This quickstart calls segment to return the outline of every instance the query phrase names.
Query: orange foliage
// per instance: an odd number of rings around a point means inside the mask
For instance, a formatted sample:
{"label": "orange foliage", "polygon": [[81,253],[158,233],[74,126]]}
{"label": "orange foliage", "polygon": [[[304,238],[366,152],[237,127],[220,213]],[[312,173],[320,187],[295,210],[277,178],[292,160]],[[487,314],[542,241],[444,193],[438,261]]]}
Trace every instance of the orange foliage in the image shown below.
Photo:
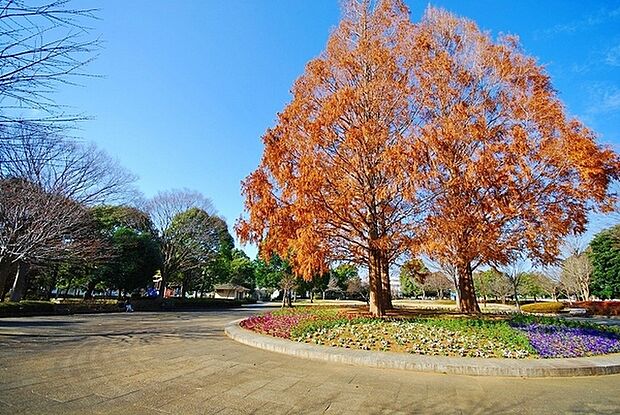
{"label": "orange foliage", "polygon": [[616,198],[609,194],[609,183],[619,177],[619,160],[615,153],[596,144],[595,134],[580,122],[567,116],[543,68],[520,50],[517,38],[506,36],[495,41],[472,22],[430,7],[419,24],[413,25],[401,0],[382,0],[371,7],[368,1],[346,3],[344,16],[319,57],[309,62],[303,75],[294,83],[292,100],[278,116],[277,125],[264,134],[264,155],[258,168],[241,183],[249,217],[238,220],[236,228],[241,239],[259,244],[261,252],[275,252],[292,260],[295,271],[308,279],[334,261],[345,260],[368,266],[370,279],[372,311],[380,315],[381,280],[387,278],[386,266],[405,253],[423,253],[441,263],[458,267],[461,308],[469,313],[478,310],[471,273],[480,264],[505,264],[522,255],[545,264],[555,260],[561,241],[568,233],[584,231],[590,209],[611,210]]}
{"label": "orange foliage", "polygon": [[[584,232],[588,213],[593,208],[611,210],[616,198],[609,194],[609,182],[618,177],[618,157],[610,150],[596,145],[594,133],[577,120],[568,118],[543,68],[520,51],[516,37],[502,37],[495,44],[488,34],[480,31],[474,23],[441,10],[429,9],[417,29],[416,36],[420,46],[426,50],[421,62],[420,82],[424,91],[423,105],[426,122],[423,128],[424,152],[429,172],[422,186],[436,196],[425,220],[423,250],[433,259],[458,266],[461,283],[468,283],[472,271],[480,264],[507,264],[523,255],[543,264],[554,262],[559,252],[560,243],[567,234]],[[473,303],[465,306],[472,312],[478,307],[473,296]]]}
{"label": "orange foliage", "polygon": [[374,299],[380,296],[381,267],[403,253],[409,243],[419,208],[416,198],[418,152],[416,148],[419,135],[412,121],[417,110],[412,98],[415,91],[409,42],[412,26],[402,1],[380,1],[373,10],[367,3],[350,2],[338,27],[330,37],[325,52],[307,64],[306,70],[293,87],[293,100],[278,117],[278,124],[263,136],[265,150],[259,168],[242,183],[249,218],[238,221],[237,230],[242,239],[260,244],[261,252],[276,252],[293,260],[295,271],[307,279],[321,271],[329,261],[342,260],[368,265]]}

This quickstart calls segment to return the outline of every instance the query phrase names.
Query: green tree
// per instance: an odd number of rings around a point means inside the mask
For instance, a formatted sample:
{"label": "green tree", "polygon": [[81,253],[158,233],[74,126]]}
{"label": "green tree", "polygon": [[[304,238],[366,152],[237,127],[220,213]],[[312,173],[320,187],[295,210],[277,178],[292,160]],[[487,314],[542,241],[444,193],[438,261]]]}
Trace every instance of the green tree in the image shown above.
{"label": "green tree", "polygon": [[[83,272],[82,276],[84,288],[86,289],[85,298],[91,297],[94,288],[115,289],[122,291],[130,292],[139,288],[145,288],[152,283],[152,278],[161,265],[161,257],[159,249],[150,220],[147,214],[133,207],[121,206],[99,206],[92,209],[92,214],[97,232],[108,251],[97,261],[82,264]],[[70,278],[76,279],[75,275]]]}
{"label": "green tree", "polygon": [[283,295],[282,306],[292,306],[292,292],[298,288],[298,279],[294,274],[290,262],[282,258],[276,254],[272,254],[268,260],[260,259],[256,260],[255,275],[257,287],[273,290],[277,289],[282,290]]}
{"label": "green tree", "polygon": [[342,291],[346,291],[350,280],[358,276],[358,270],[356,266],[352,264],[340,264],[332,270],[331,275],[335,280],[337,288]]}
{"label": "green tree", "polygon": [[546,290],[545,283],[547,285],[546,276],[540,272],[531,271],[529,272],[525,272],[522,276],[521,286],[519,290],[519,294],[525,297],[532,297],[535,301],[546,294]]}
{"label": "green tree", "polygon": [[404,296],[412,296],[420,294],[425,295],[423,287],[425,280],[429,274],[429,270],[421,259],[414,258],[405,262],[401,267],[399,277],[401,285],[401,291]]}
{"label": "green tree", "polygon": [[108,273],[103,275],[102,282],[105,286],[113,287],[121,291],[130,292],[140,288],[145,288],[153,282],[153,277],[161,264],[161,258],[158,245],[153,235],[149,233],[141,232],[125,227],[121,227],[114,232],[111,242],[115,253],[114,257],[110,264],[104,267]]}
{"label": "green tree", "polygon": [[592,294],[603,299],[620,298],[620,224],[596,234],[590,244],[591,250],[588,257],[592,260],[593,271],[590,283],[590,290]]}
{"label": "green tree", "polygon": [[401,294],[406,297],[413,297],[422,293],[420,289],[411,278],[409,278],[406,274],[402,272],[402,267],[399,275],[400,285]]}
{"label": "green tree", "polygon": [[182,296],[189,290],[206,284],[200,280],[205,274],[204,270],[226,250],[222,245],[228,245],[232,238],[229,234],[227,226],[224,220],[215,215],[211,215],[203,209],[196,207],[192,207],[178,214],[173,218],[170,225],[166,230],[166,240],[164,252],[164,267],[171,279],[181,283],[181,290]]}
{"label": "green tree", "polygon": [[202,293],[212,291],[215,284],[227,282],[231,279],[232,266],[234,246],[234,240],[229,232],[226,224],[220,217],[216,224],[219,234],[219,243],[216,254],[210,258],[202,269],[199,280],[197,283],[197,288]]}
{"label": "green tree", "polygon": [[513,294],[513,287],[510,281],[505,274],[495,269],[491,268],[474,274],[474,283],[476,291],[479,295],[483,297],[485,301],[489,297],[499,298],[503,302],[505,302],[505,297]]}
{"label": "green tree", "polygon": [[256,259],[255,270],[255,278],[257,287],[263,288],[271,290],[279,289],[282,281],[285,274],[291,274],[292,270],[289,263],[274,253],[268,260],[260,259]]}
{"label": "green tree", "polygon": [[232,259],[230,263],[230,267],[229,282],[233,284],[240,285],[253,290],[255,286],[255,271],[253,262],[250,259],[241,249],[234,249],[232,252]]}

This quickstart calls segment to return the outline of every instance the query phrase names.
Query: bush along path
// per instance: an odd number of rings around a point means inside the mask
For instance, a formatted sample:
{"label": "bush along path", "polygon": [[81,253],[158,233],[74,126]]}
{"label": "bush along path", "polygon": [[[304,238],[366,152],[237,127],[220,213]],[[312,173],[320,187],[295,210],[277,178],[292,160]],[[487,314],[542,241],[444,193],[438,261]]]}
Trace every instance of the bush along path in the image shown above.
{"label": "bush along path", "polygon": [[26,300],[18,302],[0,302],[0,317],[11,317],[80,314],[122,312],[126,311],[125,304],[131,304],[133,311],[147,311],[151,312],[170,311],[197,311],[209,309],[219,309],[239,307],[243,304],[256,302],[252,300],[240,300],[209,298],[185,298],[151,299],[141,298],[139,299],[129,299],[121,301],[111,300],[87,300],[56,302],[46,301],[32,301]]}
{"label": "bush along path", "polygon": [[620,352],[620,329],[616,327],[603,327],[553,318],[521,315],[497,317],[481,317],[477,318],[450,316],[378,319],[368,317],[351,309],[310,307],[281,310],[247,318],[240,323],[242,327],[259,333],[300,342],[355,349],[400,352],[424,355],[473,357],[526,358],[578,357]]}

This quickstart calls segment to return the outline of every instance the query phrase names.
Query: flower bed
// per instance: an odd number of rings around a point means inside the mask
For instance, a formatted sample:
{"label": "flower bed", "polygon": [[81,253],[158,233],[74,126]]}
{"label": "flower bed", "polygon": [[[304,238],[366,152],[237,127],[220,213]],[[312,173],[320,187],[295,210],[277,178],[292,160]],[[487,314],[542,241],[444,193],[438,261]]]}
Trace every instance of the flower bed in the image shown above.
{"label": "flower bed", "polygon": [[495,318],[432,317],[397,319],[381,319],[371,318],[357,310],[317,307],[302,307],[253,316],[240,322],[242,327],[264,334],[291,340],[330,346],[356,349],[401,352],[428,355],[483,357],[524,358],[575,357],[620,352],[620,331],[616,328],[606,328],[556,319],[526,316]]}

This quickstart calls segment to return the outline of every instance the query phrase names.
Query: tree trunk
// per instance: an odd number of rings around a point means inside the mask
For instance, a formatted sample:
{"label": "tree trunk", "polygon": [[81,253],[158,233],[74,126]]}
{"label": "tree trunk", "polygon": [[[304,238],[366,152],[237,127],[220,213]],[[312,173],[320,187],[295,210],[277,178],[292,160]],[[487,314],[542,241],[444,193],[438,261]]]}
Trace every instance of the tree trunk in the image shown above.
{"label": "tree trunk", "polygon": [[165,298],[165,294],[168,277],[167,272],[168,274],[167,270],[163,269],[166,267],[162,267],[162,269],[160,273],[161,277],[159,293],[159,297],[161,298]]}
{"label": "tree trunk", "polygon": [[382,294],[383,310],[389,310],[393,309],[390,280],[389,273],[389,264],[386,255],[381,255],[381,274]]}
{"label": "tree trunk", "polygon": [[377,317],[381,317],[385,314],[384,303],[382,297],[382,287],[380,255],[378,251],[371,249],[368,268],[369,270],[369,287],[370,291],[369,306],[369,310],[372,315]]}
{"label": "tree trunk", "polygon": [[185,299],[187,287],[187,282],[185,278],[182,279],[181,290],[181,298]]}
{"label": "tree trunk", "polygon": [[456,304],[460,306],[460,292],[459,287],[458,276],[452,275],[452,279],[455,290],[455,296]]}
{"label": "tree trunk", "polygon": [[15,302],[19,302],[23,297],[26,286],[28,272],[30,267],[29,264],[19,261],[11,295],[11,301]]}
{"label": "tree trunk", "polygon": [[460,296],[459,308],[462,313],[471,314],[475,314],[480,313],[480,309],[476,297],[472,273],[471,265],[468,261],[465,265],[458,268],[459,282],[459,298]]}
{"label": "tree trunk", "polygon": [[513,289],[514,293],[515,304],[519,313],[521,312],[520,303],[519,304],[518,294],[518,290],[516,285],[513,285]]}
{"label": "tree trunk", "polygon": [[92,299],[93,297],[93,291],[96,285],[96,282],[92,280],[90,280],[87,284],[86,291],[84,295],[84,299]]}
{"label": "tree trunk", "polygon": [[10,271],[10,263],[6,262],[7,261],[0,260],[0,302],[4,302],[5,289]]}
{"label": "tree trunk", "polygon": [[[56,286],[58,275],[58,266],[53,264],[52,269],[52,275],[50,283],[46,291],[46,298],[45,296],[46,301],[47,301],[51,300],[52,292]],[[58,294],[58,289],[56,292],[56,297]]]}

